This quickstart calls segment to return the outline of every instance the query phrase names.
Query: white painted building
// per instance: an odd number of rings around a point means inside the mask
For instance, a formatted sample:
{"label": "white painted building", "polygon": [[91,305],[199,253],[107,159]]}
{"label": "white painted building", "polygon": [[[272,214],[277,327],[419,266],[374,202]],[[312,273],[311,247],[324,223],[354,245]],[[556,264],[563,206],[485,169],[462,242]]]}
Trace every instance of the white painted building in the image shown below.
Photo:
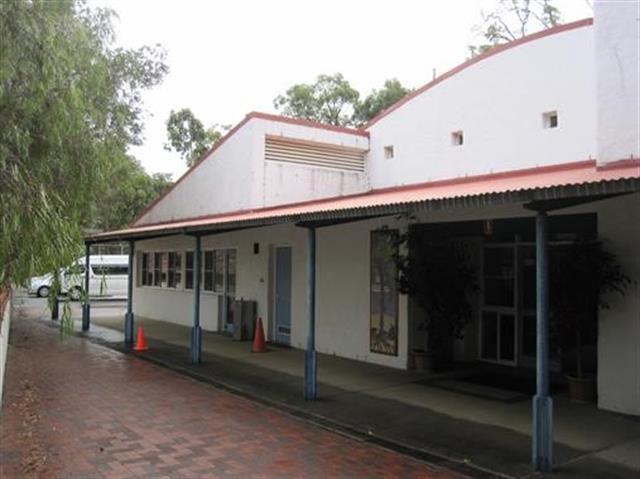
{"label": "white painted building", "polygon": [[[307,293],[308,257],[306,225],[316,227],[316,351],[403,369],[410,365],[410,350],[424,343],[419,311],[405,295],[394,293],[383,279],[372,277],[372,244],[390,231],[417,228],[428,234],[444,234],[465,244],[477,267],[482,289],[475,300],[474,320],[453,347],[455,360],[486,361],[513,367],[532,367],[534,363],[535,313],[523,295],[530,283],[536,212],[523,206],[532,203],[554,206],[550,214],[551,242],[580,237],[605,239],[624,266],[626,273],[640,282],[640,154],[637,4],[596,2],[595,18],[560,26],[496,48],[457,67],[412,93],[361,129],[347,129],[253,112],[234,128],[127,229],[94,236],[87,241],[105,241],[116,238],[136,241],[133,312],[138,316],[191,326],[194,301],[193,253],[196,235],[201,237],[202,259],[200,326],[209,332],[233,329],[230,305],[235,300],[254,301],[270,341],[305,349],[308,333]],[[636,282],[623,298],[612,298],[612,309],[600,312],[596,345],[599,407],[640,416],[640,289]],[[511,299],[490,305],[488,283],[497,279],[488,274],[497,256],[505,273],[500,287],[512,292]],[[381,330],[371,318],[384,311]]]}

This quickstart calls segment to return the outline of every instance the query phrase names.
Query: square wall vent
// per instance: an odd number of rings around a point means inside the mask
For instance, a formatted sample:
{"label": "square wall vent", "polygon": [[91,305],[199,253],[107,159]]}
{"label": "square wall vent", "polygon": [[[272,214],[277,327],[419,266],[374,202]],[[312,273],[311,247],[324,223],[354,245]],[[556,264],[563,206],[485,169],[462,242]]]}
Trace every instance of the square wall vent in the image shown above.
{"label": "square wall vent", "polygon": [[458,130],[460,131],[455,131],[451,133],[451,142],[452,146],[462,146],[464,143],[464,135],[462,130]]}
{"label": "square wall vent", "polygon": [[546,128],[557,128],[558,126],[558,115],[557,111],[552,111],[544,113],[543,112],[542,118],[543,116],[543,127]]}

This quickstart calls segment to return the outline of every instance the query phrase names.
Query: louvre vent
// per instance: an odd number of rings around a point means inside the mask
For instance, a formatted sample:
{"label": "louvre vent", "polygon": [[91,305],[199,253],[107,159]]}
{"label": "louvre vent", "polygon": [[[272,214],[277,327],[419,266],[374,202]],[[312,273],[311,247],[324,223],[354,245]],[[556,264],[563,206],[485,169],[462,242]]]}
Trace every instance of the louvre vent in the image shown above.
{"label": "louvre vent", "polygon": [[267,135],[265,139],[265,160],[275,161],[354,171],[364,171],[364,157],[367,150],[324,143],[306,141]]}

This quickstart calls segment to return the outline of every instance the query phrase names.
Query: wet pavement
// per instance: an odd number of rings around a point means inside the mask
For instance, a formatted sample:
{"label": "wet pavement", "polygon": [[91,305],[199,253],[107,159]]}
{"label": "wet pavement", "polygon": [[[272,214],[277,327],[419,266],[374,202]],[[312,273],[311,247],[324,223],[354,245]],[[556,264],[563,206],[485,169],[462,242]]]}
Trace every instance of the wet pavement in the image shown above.
{"label": "wet pavement", "polygon": [[0,432],[0,477],[285,477],[400,477],[455,478],[463,476],[448,470],[318,426],[269,407],[194,380],[153,364],[73,336],[61,338],[56,330],[45,322],[22,315],[13,318]]}

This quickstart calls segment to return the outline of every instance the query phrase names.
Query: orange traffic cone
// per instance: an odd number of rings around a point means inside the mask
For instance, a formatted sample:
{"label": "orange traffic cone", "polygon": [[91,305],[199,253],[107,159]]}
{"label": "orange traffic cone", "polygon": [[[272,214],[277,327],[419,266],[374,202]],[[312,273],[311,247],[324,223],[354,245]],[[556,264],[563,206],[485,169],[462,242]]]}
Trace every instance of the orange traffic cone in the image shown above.
{"label": "orange traffic cone", "polygon": [[267,351],[264,333],[262,323],[262,319],[258,316],[254,333],[254,337],[252,349],[252,352],[257,353],[262,353]]}
{"label": "orange traffic cone", "polygon": [[143,328],[139,325],[137,332],[137,336],[136,343],[134,347],[134,351],[144,351],[149,349],[146,343],[144,336]]}

